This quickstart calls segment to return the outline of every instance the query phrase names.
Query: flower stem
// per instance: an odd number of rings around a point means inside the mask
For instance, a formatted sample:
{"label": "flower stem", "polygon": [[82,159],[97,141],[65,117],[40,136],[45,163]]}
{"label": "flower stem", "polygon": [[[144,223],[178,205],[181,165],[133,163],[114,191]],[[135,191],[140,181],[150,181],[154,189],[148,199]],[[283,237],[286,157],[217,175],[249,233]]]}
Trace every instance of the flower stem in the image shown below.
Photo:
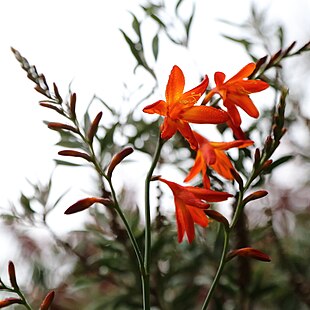
{"label": "flower stem", "polygon": [[151,166],[146,177],[145,184],[145,244],[144,261],[145,279],[143,297],[143,309],[145,310],[150,309],[150,270],[151,248],[151,227],[150,204],[150,184],[153,173],[160,157],[161,150],[163,145],[165,141],[161,139],[160,134],[159,137],[156,148],[153,158]]}
{"label": "flower stem", "polygon": [[226,255],[228,250],[229,240],[229,231],[226,229],[224,229],[224,241],[221,258],[220,261],[217,271],[210,288],[206,298],[203,305],[201,309],[204,310],[206,310],[213,295],[215,289],[217,285],[223,271],[224,267],[226,263]]}

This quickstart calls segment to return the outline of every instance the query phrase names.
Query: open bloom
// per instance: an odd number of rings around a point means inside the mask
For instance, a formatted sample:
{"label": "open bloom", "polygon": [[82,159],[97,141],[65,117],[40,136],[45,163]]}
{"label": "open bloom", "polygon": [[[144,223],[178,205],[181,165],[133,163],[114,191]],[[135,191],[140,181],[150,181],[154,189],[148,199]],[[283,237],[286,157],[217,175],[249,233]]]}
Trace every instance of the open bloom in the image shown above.
{"label": "open bloom", "polygon": [[197,147],[197,142],[188,123],[208,124],[216,124],[226,122],[229,117],[225,111],[211,107],[201,106],[194,106],[194,105],[204,93],[208,85],[209,81],[207,75],[199,85],[191,90],[184,93],[185,78],[182,71],[178,66],[174,66],[169,77],[165,92],[166,101],[160,100],[150,105],[146,106],[143,110],[145,113],[154,114],[158,114],[165,117],[161,128],[161,135],[162,139],[169,139],[178,131],[190,144],[191,148],[196,149]]}
{"label": "open bloom", "polygon": [[210,167],[226,179],[230,180],[234,179],[230,169],[234,169],[234,168],[230,160],[224,151],[234,147],[244,148],[253,144],[254,142],[250,140],[237,140],[230,142],[211,142],[196,132],[193,133],[199,145],[196,157],[194,164],[184,181],[187,182],[191,180],[200,172],[202,173],[204,187],[209,188],[211,183],[207,174],[207,167]]}
{"label": "open bloom", "polygon": [[173,193],[174,197],[176,214],[176,218],[178,233],[178,242],[182,242],[185,232],[190,243],[194,240],[195,234],[194,223],[195,223],[202,227],[207,227],[209,222],[207,217],[203,211],[210,207],[207,202],[216,202],[223,201],[232,196],[232,195],[226,192],[219,192],[208,189],[201,188],[189,186],[185,187],[173,182],[166,180],[160,177],[159,180],[165,183],[169,186]]}
{"label": "open bloom", "polygon": [[214,76],[216,87],[211,90],[204,99],[204,103],[208,102],[215,93],[218,93],[221,97],[229,115],[232,123],[236,128],[239,128],[241,123],[241,118],[238,110],[236,106],[238,106],[246,112],[250,117],[256,118],[259,116],[259,112],[250,98],[249,94],[261,91],[269,87],[269,84],[263,81],[259,80],[243,80],[252,74],[255,69],[256,65],[255,63],[249,63],[244,67],[235,75],[224,83],[226,76],[223,72],[216,72]]}

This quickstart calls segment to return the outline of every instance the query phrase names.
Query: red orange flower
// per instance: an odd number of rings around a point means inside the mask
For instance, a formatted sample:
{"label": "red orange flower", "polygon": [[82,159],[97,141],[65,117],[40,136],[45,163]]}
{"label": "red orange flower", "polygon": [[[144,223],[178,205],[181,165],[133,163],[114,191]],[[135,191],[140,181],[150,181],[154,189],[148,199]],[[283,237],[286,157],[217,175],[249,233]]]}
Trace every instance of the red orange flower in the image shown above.
{"label": "red orange flower", "polygon": [[174,66],[169,77],[165,92],[166,101],[160,100],[150,105],[146,106],[143,110],[145,113],[154,114],[158,114],[165,117],[161,128],[161,135],[162,139],[169,139],[178,131],[190,144],[191,148],[196,149],[197,147],[197,142],[188,123],[208,124],[216,124],[226,122],[229,117],[225,111],[211,107],[201,106],[194,106],[194,105],[204,93],[208,85],[209,81],[207,75],[199,85],[191,90],[184,93],[185,78],[183,72],[178,66]]}
{"label": "red orange flower", "polygon": [[173,182],[166,180],[160,177],[159,180],[167,184],[173,192],[175,204],[176,214],[176,219],[178,231],[178,242],[182,242],[185,232],[190,243],[194,240],[195,234],[194,223],[195,223],[202,227],[207,227],[209,222],[207,217],[204,212],[205,209],[209,208],[209,204],[205,201],[212,202],[216,202],[223,201],[232,196],[232,195],[226,192],[219,192],[208,189],[201,188],[189,186],[185,187]]}
{"label": "red orange flower", "polygon": [[232,164],[230,160],[224,151],[234,147],[243,148],[252,145],[254,142],[250,140],[237,140],[230,142],[211,142],[196,132],[194,132],[194,136],[198,142],[199,146],[194,164],[184,181],[187,182],[191,180],[201,171],[203,177],[203,181],[204,187],[209,188],[211,183],[207,174],[207,168],[209,166],[226,179],[230,180],[234,179],[230,169],[234,169]]}
{"label": "red orange flower", "polygon": [[219,94],[223,100],[223,104],[227,109],[229,115],[232,122],[235,127],[240,127],[241,121],[240,115],[238,109],[235,107],[238,106],[246,112],[250,116],[256,118],[259,116],[259,112],[250,98],[249,94],[261,91],[269,87],[269,84],[263,81],[259,80],[243,80],[252,74],[255,69],[256,65],[255,63],[249,63],[244,67],[235,75],[224,83],[226,76],[223,72],[216,72],[214,76],[216,87],[211,90],[204,99],[204,103],[208,102],[215,93]]}

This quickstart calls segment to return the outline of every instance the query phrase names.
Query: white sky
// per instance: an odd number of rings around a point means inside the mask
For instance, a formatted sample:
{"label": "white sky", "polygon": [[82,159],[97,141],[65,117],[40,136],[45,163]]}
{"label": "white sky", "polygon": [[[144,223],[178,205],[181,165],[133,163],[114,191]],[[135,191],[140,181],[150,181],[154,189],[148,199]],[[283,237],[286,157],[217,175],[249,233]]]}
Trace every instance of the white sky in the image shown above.
{"label": "white sky", "polygon": [[[131,17],[127,10],[138,12],[137,7],[141,1],[118,0],[114,1],[94,0],[85,1],[77,0],[0,0],[0,27],[1,31],[0,42],[0,102],[1,106],[0,121],[1,146],[0,167],[0,207],[6,207],[9,200],[15,200],[21,189],[27,190],[26,177],[33,182],[40,180],[44,183],[49,177],[54,167],[53,159],[57,157],[57,150],[53,147],[59,136],[45,127],[41,120],[46,119],[51,121],[56,114],[40,107],[37,102],[44,98],[33,90],[33,83],[28,80],[10,50],[11,45],[22,53],[31,63],[36,65],[39,73],[44,73],[49,83],[56,82],[62,95],[67,93],[69,83],[73,80],[72,89],[78,96],[78,106],[81,114],[95,93],[107,102],[119,106],[122,100],[122,82],[132,83],[132,69],[135,64],[125,43],[118,29],[130,27]],[[188,53],[176,52],[170,50],[160,54],[156,69],[160,74],[163,94],[169,72],[174,64],[180,65],[187,76],[192,74],[192,65],[202,73],[207,73],[212,81],[213,72],[218,70],[233,74],[248,62],[241,49],[221,37],[219,33],[228,33],[232,28],[220,23],[217,19],[226,19],[239,24],[248,17],[251,1],[241,0],[219,0],[215,1],[197,0],[197,21],[193,26],[193,43],[191,47],[192,59],[188,58]],[[253,2],[262,7],[271,7],[266,17],[275,23],[279,21],[289,25],[288,42],[298,39],[299,46],[309,40],[309,23],[307,19],[310,12],[309,0],[260,0]],[[62,170],[56,178],[58,182],[58,190],[62,192],[71,186],[83,187],[83,179],[87,180],[84,172],[73,172],[70,168]],[[55,216],[63,226],[64,231],[68,224],[62,208]]]}

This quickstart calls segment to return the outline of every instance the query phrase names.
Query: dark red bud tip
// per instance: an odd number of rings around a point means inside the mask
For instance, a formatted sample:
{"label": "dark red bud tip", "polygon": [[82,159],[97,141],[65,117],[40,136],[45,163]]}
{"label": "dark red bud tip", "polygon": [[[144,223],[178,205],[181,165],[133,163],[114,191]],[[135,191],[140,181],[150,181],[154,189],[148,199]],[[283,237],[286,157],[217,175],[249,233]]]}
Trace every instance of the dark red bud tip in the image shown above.
{"label": "dark red bud tip", "polygon": [[223,224],[225,227],[225,229],[228,229],[229,227],[229,223],[227,219],[220,213],[214,210],[204,210],[204,212],[207,216],[216,221]]}
{"label": "dark red bud tip", "polygon": [[78,130],[74,127],[66,124],[55,122],[49,122],[48,124],[48,128],[54,130],[66,130],[71,131],[75,133],[78,133]]}
{"label": "dark red bud tip", "polygon": [[243,248],[231,251],[227,256],[227,260],[229,260],[235,257],[236,256],[248,257],[254,259],[266,262],[270,262],[271,260],[270,256],[256,249],[249,247],[245,247],[247,248]]}
{"label": "dark red bud tip", "polygon": [[112,202],[111,200],[107,198],[94,197],[90,197],[78,201],[69,207],[64,213],[68,215],[69,214],[73,214],[84,210],[90,207],[95,203],[100,203],[104,205],[109,206],[113,203]]}
{"label": "dark red bud tip", "polygon": [[97,132],[100,120],[101,120],[102,116],[102,112],[99,112],[93,121],[89,129],[88,134],[88,139],[90,143],[91,145],[93,141],[93,139],[94,137]]}
{"label": "dark red bud tip", "polygon": [[62,156],[68,156],[84,158],[86,160],[91,162],[92,161],[90,156],[89,155],[85,153],[72,150],[61,150],[63,151],[59,151],[58,154]]}
{"label": "dark red bud tip", "polygon": [[44,299],[40,306],[40,309],[38,310],[48,310],[53,301],[55,294],[55,293],[56,292],[52,291],[48,293]]}
{"label": "dark red bud tip", "polygon": [[161,176],[162,175],[155,175],[151,177],[150,181],[156,181],[160,180]]}
{"label": "dark red bud tip", "polygon": [[265,170],[266,169],[272,164],[273,160],[270,159],[268,160],[263,164],[262,169]]}
{"label": "dark red bud tip", "polygon": [[63,111],[57,107],[51,104],[43,102],[40,102],[39,104],[44,107],[55,110],[57,112],[60,114],[63,114]]}
{"label": "dark red bud tip", "polygon": [[244,205],[250,201],[256,200],[266,196],[267,194],[268,196],[268,192],[264,190],[260,190],[258,191],[257,191],[251,194],[244,199],[243,202]]}
{"label": "dark red bud tip", "polygon": [[19,289],[16,278],[15,267],[12,261],[9,261],[8,267],[8,271],[10,282],[13,288],[17,290],[19,290]]}
{"label": "dark red bud tip", "polygon": [[71,114],[73,118],[76,118],[76,111],[75,113],[76,107],[76,93],[72,93],[74,94],[71,94],[70,99],[70,103],[69,105]]}
{"label": "dark red bud tip", "polygon": [[230,171],[235,180],[238,184],[240,189],[243,189],[243,181],[241,177],[237,171],[233,168],[231,168]]}
{"label": "dark red bud tip", "polygon": [[134,151],[132,147],[127,147],[125,148],[116,154],[115,154],[110,163],[107,174],[108,178],[111,178],[113,172],[116,166],[124,159]]}
{"label": "dark red bud tip", "polygon": [[0,301],[0,308],[2,308],[15,304],[23,304],[23,301],[21,299],[17,298],[7,298],[5,299]]}

